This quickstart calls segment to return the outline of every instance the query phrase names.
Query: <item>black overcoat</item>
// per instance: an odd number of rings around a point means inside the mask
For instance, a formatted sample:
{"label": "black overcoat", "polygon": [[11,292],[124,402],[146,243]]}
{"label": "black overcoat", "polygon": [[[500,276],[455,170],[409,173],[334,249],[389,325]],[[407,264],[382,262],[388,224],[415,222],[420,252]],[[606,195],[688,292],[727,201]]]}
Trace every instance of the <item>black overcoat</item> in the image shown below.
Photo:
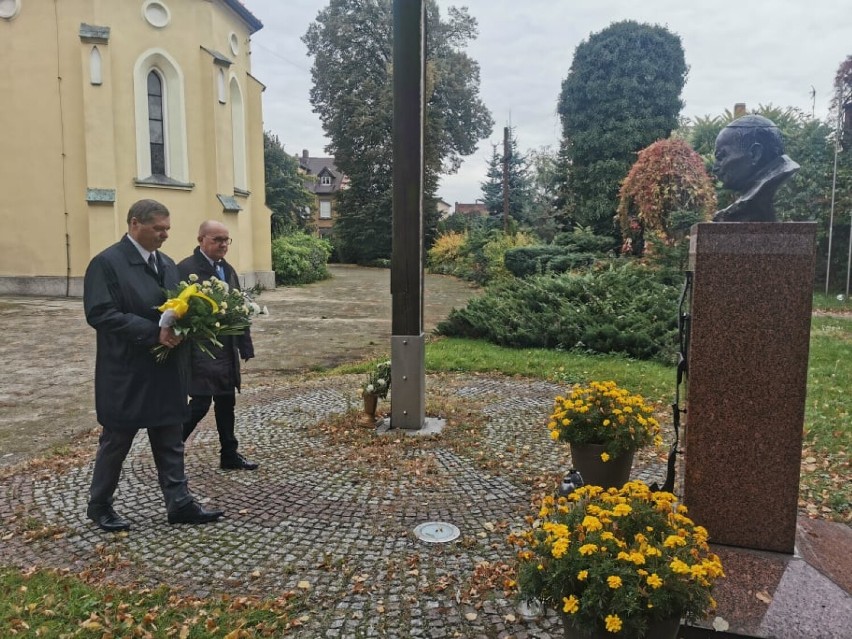
{"label": "black overcoat", "polygon": [[[247,360],[254,357],[253,345],[249,329],[245,334],[238,336],[226,336],[219,339],[222,343],[221,349],[212,344],[204,344],[216,358],[211,357],[193,344],[191,356],[191,379],[189,389],[190,395],[213,395],[230,394],[241,386],[240,357]],[[214,267],[197,246],[192,254],[177,264],[181,279],[188,280],[191,274],[197,275],[200,281],[206,280],[216,275]],[[224,271],[226,284],[240,290],[239,278],[233,267],[224,260],[221,260]]]}
{"label": "black overcoat", "polygon": [[104,427],[118,429],[153,428],[184,423],[189,418],[187,401],[189,372],[187,347],[174,349],[164,363],[157,363],[150,349],[158,343],[160,314],[157,307],[167,299],[163,288],[176,289],[179,279],[175,262],[157,250],[159,275],[149,267],[126,235],[122,240],[106,249],[92,259],[85,274],[83,302],[87,321],[97,331],[97,349],[95,375],[95,395],[97,419]]}

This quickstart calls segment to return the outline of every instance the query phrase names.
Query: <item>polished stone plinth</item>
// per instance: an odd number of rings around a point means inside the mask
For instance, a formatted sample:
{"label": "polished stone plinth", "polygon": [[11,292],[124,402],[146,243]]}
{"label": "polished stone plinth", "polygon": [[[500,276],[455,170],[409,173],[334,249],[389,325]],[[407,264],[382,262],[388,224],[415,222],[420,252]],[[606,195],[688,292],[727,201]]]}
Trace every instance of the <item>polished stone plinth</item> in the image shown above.
{"label": "polished stone plinth", "polygon": [[806,387],[814,265],[816,224],[812,223],[706,223],[693,226],[689,259],[693,276],[687,405],[684,498],[693,519],[709,529],[712,542],[760,550],[790,553],[794,550]]}
{"label": "polished stone plinth", "polygon": [[679,636],[683,639],[727,639],[733,637],[785,639],[849,639],[852,626],[852,530],[845,524],[799,518],[796,533],[795,554],[768,552],[714,545],[713,550],[719,554],[727,577],[718,581],[713,593],[718,604],[716,612],[706,619],[683,629]]}

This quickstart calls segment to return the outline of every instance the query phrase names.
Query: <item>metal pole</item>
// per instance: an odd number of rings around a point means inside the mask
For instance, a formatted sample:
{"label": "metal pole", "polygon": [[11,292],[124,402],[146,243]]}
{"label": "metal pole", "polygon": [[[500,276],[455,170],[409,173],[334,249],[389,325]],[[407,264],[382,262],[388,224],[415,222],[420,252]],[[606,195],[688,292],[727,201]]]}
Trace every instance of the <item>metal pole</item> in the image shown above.
{"label": "metal pole", "polygon": [[391,409],[391,427],[418,430],[423,427],[425,416],[425,336],[423,332],[423,229],[425,56],[425,0],[393,0],[393,211],[391,283],[392,305],[392,325],[391,354],[393,383]]}
{"label": "metal pole", "polygon": [[833,222],[836,194],[836,185],[838,157],[840,146],[842,105],[842,92],[841,87],[838,87],[837,104],[838,113],[835,140],[835,145],[832,186],[830,212],[827,254],[826,269],[825,294],[828,295],[829,290],[831,253],[833,234]]}
{"label": "metal pole", "polygon": [[848,299],[850,290],[850,270],[852,270],[852,211],[850,211],[850,230],[848,251],[847,262],[847,271],[845,293],[847,299]]}

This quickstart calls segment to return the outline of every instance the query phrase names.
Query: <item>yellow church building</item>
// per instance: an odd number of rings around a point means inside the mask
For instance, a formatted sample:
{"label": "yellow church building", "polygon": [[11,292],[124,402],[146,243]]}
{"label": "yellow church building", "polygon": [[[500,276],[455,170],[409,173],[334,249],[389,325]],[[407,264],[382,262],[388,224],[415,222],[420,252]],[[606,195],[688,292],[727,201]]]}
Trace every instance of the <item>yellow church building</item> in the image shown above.
{"label": "yellow church building", "polygon": [[261,96],[264,86],[250,74],[250,36],[263,25],[239,0],[0,0],[0,222],[0,294],[82,295],[82,279],[90,258],[125,234],[127,209],[143,197],[158,200],[171,210],[171,233],[163,251],[178,261],[195,248],[197,227],[204,219],[216,219],[228,225],[234,241],[227,257],[249,285],[275,286],[271,262],[270,212],[265,204]]}

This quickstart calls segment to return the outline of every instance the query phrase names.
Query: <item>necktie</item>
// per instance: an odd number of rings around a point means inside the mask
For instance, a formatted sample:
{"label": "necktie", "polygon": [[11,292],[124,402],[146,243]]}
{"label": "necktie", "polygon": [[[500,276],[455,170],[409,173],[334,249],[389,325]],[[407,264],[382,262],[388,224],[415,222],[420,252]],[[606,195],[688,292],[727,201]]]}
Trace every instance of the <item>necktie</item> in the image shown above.
{"label": "necktie", "polygon": [[223,266],[221,262],[216,262],[215,265],[216,274],[218,279],[222,281],[225,281],[225,277],[224,270]]}
{"label": "necktie", "polygon": [[148,265],[152,270],[154,273],[158,273],[158,272],[155,255],[153,252],[149,254],[148,261]]}

